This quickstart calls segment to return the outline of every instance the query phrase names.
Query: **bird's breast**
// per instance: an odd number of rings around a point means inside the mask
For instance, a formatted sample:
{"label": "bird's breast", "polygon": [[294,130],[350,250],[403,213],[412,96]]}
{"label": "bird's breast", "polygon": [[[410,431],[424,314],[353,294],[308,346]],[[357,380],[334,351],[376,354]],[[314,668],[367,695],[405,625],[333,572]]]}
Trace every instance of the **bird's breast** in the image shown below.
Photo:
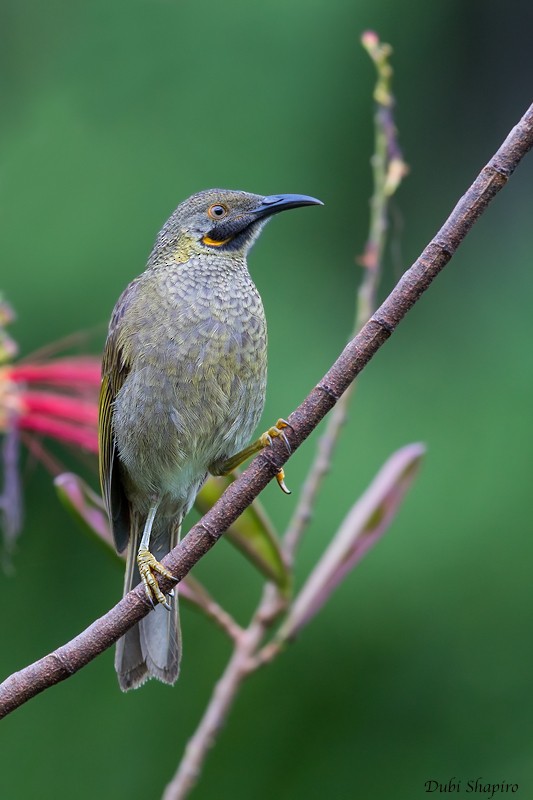
{"label": "bird's breast", "polygon": [[234,454],[248,443],[261,415],[265,398],[267,330],[261,299],[249,276],[207,276],[170,270],[152,285],[141,306],[130,308],[123,321],[123,340],[127,343],[131,370],[116,398],[114,406],[114,429],[120,456],[133,486],[144,492],[148,490],[176,495],[192,491],[191,486],[203,478],[210,464]]}

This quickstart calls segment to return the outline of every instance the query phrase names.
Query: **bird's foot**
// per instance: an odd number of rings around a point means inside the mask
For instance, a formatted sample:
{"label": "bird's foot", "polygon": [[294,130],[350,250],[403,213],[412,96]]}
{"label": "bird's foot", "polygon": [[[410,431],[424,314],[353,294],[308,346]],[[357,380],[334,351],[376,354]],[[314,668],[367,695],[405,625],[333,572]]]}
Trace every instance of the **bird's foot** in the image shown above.
{"label": "bird's foot", "polygon": [[271,427],[260,436],[258,441],[259,441],[262,448],[272,445],[273,438],[281,437],[285,444],[289,453],[291,453],[291,449],[289,441],[285,433],[285,428],[290,428],[292,427],[285,419],[279,418],[275,425]]}
{"label": "bird's foot", "polygon": [[[213,475],[227,475],[249,458],[265,448],[272,445],[274,438],[281,437],[285,444],[289,453],[291,452],[290,444],[285,432],[285,428],[293,428],[286,420],[281,418],[277,420],[276,424],[263,433],[260,437],[245,448],[230,458],[222,462],[211,466],[209,470]],[[284,479],[285,475],[283,469],[280,469],[276,476],[278,484],[282,490],[287,494],[291,493],[285,484]]]}
{"label": "bird's foot", "polygon": [[[282,418],[277,420],[276,424],[263,433],[259,438],[263,448],[271,445],[274,438],[281,437],[289,453],[291,453],[291,449],[289,441],[284,430],[286,428],[291,428],[292,426],[287,421]],[[291,492],[285,484],[285,474],[283,469],[280,469],[276,475],[276,479],[281,490],[286,494],[291,494]]]}
{"label": "bird's foot", "polygon": [[139,549],[137,556],[137,562],[141,578],[145,588],[146,593],[152,605],[155,607],[155,600],[168,610],[172,610],[167,598],[163,593],[160,588],[156,577],[156,573],[175,581],[174,576],[158,561],[148,549]]}

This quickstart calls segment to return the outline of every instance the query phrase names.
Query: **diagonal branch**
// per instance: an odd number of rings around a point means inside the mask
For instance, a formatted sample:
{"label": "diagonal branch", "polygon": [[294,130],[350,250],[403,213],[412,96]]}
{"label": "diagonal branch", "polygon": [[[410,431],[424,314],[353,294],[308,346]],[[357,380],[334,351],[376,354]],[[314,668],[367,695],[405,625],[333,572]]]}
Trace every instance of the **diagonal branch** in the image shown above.
{"label": "diagonal branch", "polygon": [[[448,219],[414,264],[402,277],[389,296],[342,352],[331,368],[303,402],[288,418],[292,427],[289,436],[292,451],[298,448],[330,410],[451,258],[460,243],[533,145],[533,109],[532,105],[456,206]],[[0,687],[0,717],[5,716],[35,695],[52,685],[69,677],[114,643],[130,627],[150,611],[143,588],[139,585],[105,615],[67,644],[40,660],[7,678]],[[218,540],[229,526],[264,488],[290,456],[282,442],[276,440],[271,448],[257,456],[246,471],[231,485],[216,504],[162,562],[180,581]],[[168,580],[161,582],[164,591],[170,588]]]}

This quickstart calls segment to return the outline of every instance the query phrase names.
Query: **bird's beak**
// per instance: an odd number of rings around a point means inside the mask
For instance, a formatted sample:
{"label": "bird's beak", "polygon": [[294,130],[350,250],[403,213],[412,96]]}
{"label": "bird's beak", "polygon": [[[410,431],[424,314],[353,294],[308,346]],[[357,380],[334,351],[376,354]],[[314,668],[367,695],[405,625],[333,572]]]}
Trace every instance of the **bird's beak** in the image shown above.
{"label": "bird's beak", "polygon": [[254,215],[258,218],[270,216],[279,212],[293,208],[311,205],[323,205],[322,201],[309,196],[296,194],[282,194],[264,197],[260,205],[248,212]]}

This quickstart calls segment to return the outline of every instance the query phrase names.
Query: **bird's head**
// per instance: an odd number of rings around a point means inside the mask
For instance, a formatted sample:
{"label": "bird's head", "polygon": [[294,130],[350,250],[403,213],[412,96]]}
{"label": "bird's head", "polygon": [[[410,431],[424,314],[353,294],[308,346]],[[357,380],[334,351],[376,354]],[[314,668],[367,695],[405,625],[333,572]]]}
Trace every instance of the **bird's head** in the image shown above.
{"label": "bird's head", "polygon": [[282,211],[308,205],[322,205],[321,201],[309,196],[294,194],[284,194],[265,196],[238,191],[218,189],[212,189],[195,194],[180,204],[165,224],[159,234],[150,259],[152,266],[171,260],[185,262],[195,255],[221,252],[238,257],[244,257],[266,223],[273,215]]}

